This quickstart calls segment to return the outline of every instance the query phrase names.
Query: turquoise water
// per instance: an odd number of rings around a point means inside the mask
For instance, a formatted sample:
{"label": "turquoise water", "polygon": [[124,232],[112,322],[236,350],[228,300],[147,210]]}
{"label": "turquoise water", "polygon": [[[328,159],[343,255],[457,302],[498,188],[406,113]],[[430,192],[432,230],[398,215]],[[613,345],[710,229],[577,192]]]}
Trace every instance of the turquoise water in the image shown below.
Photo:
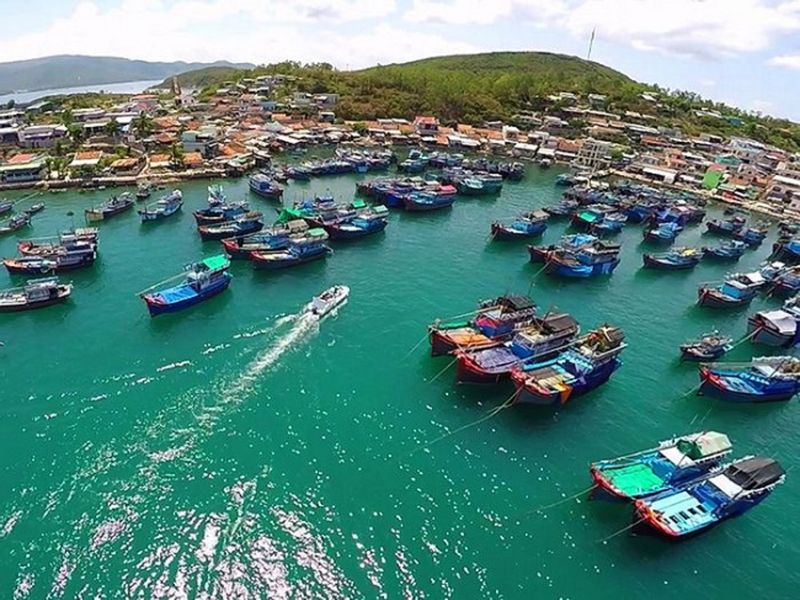
{"label": "turquoise water", "polygon": [[[602,541],[630,523],[629,507],[573,499],[539,513],[535,510],[588,488],[588,462],[643,448],[672,435],[711,427],[729,433],[739,454],[766,453],[793,467],[800,411],[794,402],[769,406],[731,406],[685,394],[698,382],[694,367],[677,363],[677,344],[712,327],[742,337],[748,311],[714,312],[694,307],[697,283],[721,277],[731,266],[704,263],[691,273],[658,273],[641,271],[641,228],[630,225],[622,235],[623,261],[612,278],[578,282],[535,277],[523,245],[487,243],[490,222],[558,199],[554,172],[532,170],[526,182],[507,184],[500,198],[464,200],[442,214],[393,214],[384,235],[337,246],[329,260],[281,272],[254,272],[247,263],[235,263],[230,291],[189,311],[152,319],[135,293],[178,272],[185,263],[216,252],[220,246],[198,239],[189,210],[205,203],[205,182],[181,184],[187,204],[180,218],[144,227],[133,212],[101,224],[101,257],[94,268],[70,275],[76,287],[70,303],[40,311],[0,316],[2,399],[0,403],[0,597],[105,597],[436,598],[791,597],[797,586],[800,526],[790,517],[799,482],[795,471],[764,505],[682,545],[624,534]],[[424,343],[409,355],[432,319],[473,311],[476,300],[508,291],[528,292],[540,303],[572,312],[586,329],[608,320],[625,328],[630,346],[623,355],[624,365],[607,386],[555,412],[518,406],[429,446],[425,443],[479,419],[510,396],[511,387],[455,387],[447,358],[431,359]],[[110,192],[46,195],[47,207],[24,237],[48,235],[70,225],[71,217]],[[295,317],[311,296],[338,282],[351,286],[350,303],[317,328]],[[344,199],[353,195],[355,176],[289,186],[287,201],[327,190]],[[682,245],[711,241],[697,226],[680,235]],[[768,252],[769,243],[740,261],[738,269],[756,266]],[[224,182],[230,198],[248,195],[244,179]],[[743,343],[730,357],[740,360],[764,351]],[[18,237],[0,240],[0,254],[12,256]],[[555,222],[543,240],[556,241],[566,225]],[[778,303],[758,298],[751,310]],[[253,204],[270,213],[268,204],[253,197]],[[0,288],[15,283],[3,271]]]}

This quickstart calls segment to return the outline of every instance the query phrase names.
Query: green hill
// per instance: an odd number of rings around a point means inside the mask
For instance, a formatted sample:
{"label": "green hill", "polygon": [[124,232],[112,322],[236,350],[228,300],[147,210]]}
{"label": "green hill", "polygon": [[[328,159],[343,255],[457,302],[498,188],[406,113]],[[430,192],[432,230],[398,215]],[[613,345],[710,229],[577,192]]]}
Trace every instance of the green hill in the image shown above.
{"label": "green hill", "polygon": [[535,108],[545,94],[560,91],[608,93],[626,89],[634,96],[645,88],[623,74],[603,65],[571,56],[542,52],[496,52],[483,54],[437,57],[399,64],[381,65],[357,71],[339,71],[324,63],[305,65],[294,62],[287,62],[244,70],[218,70],[206,69],[184,73],[178,77],[183,87],[206,87],[206,96],[223,82],[261,75],[279,73],[297,75],[300,81],[287,91],[328,92],[340,94],[341,100],[336,113],[345,119],[369,119],[386,115],[410,117],[420,113],[432,113],[447,121],[479,122],[486,119],[506,118],[521,108]]}

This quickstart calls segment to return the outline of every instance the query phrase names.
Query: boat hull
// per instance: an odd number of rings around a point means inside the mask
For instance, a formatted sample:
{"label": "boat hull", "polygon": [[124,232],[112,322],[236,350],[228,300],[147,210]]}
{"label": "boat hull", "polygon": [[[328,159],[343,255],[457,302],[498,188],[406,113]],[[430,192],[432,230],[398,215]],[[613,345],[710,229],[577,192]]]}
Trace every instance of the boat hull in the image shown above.
{"label": "boat hull", "polygon": [[701,384],[696,395],[704,395],[719,399],[724,401],[742,403],[761,403],[782,402],[790,400],[797,392],[796,387],[789,387],[769,393],[753,393],[746,391],[738,390],[733,390],[722,385],[719,378],[712,373],[707,369],[701,367],[700,372]]}
{"label": "boat hull", "polygon": [[71,291],[65,291],[61,290],[56,296],[41,301],[15,305],[0,305],[0,313],[7,313],[22,312],[31,310],[35,310],[48,307],[65,301],[70,297]]}
{"label": "boat hull", "polygon": [[283,260],[268,260],[260,259],[255,256],[251,255],[250,259],[255,269],[260,270],[278,270],[312,262],[326,258],[330,252],[327,248],[326,250],[318,253],[303,255],[305,256]]}
{"label": "boat hull", "polygon": [[567,403],[573,398],[584,395],[594,390],[607,382],[613,374],[622,364],[620,360],[616,358],[596,367],[593,371],[582,378],[581,382],[559,392],[554,391],[547,393],[530,387],[526,385],[518,385],[514,400],[514,404],[526,404],[556,407]]}
{"label": "boat hull", "polygon": [[223,292],[229,287],[232,277],[230,274],[226,273],[212,286],[210,286],[195,296],[181,301],[168,304],[158,304],[150,302],[146,297],[145,300],[150,316],[155,317],[163,314],[179,312],[201,303]]}
{"label": "boat hull", "polygon": [[643,263],[646,268],[658,270],[687,270],[692,269],[699,264],[699,257],[684,261],[671,261],[667,259],[660,259],[649,254],[643,254]]}

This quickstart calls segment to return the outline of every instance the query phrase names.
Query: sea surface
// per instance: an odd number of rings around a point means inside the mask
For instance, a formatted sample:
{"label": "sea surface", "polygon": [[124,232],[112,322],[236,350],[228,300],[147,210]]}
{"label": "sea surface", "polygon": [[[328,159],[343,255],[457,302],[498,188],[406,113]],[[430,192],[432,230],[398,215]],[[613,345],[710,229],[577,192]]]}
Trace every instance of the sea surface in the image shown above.
{"label": "sea surface", "polygon": [[[0,317],[0,481],[0,598],[795,598],[800,581],[800,522],[793,517],[800,488],[797,460],[800,410],[796,400],[767,406],[729,405],[693,395],[697,367],[678,363],[677,345],[714,327],[741,339],[749,312],[780,303],[759,297],[748,311],[718,312],[695,307],[697,285],[723,277],[732,265],[703,263],[693,272],[661,273],[641,270],[642,226],[630,225],[624,230],[622,263],[611,278],[586,281],[553,280],[528,262],[524,244],[488,242],[490,223],[557,200],[556,171],[530,167],[526,181],[507,184],[499,198],[459,200],[451,210],[435,214],[392,213],[386,232],[361,241],[337,244],[329,260],[279,272],[254,272],[248,262],[235,262],[229,291],[186,312],[151,319],[136,293],[179,272],[186,263],[220,252],[218,243],[200,241],[190,211],[205,205],[207,181],[181,184],[186,206],[178,218],[144,226],[133,211],[101,224],[100,258],[93,268],[68,275],[75,285],[73,298],[62,306]],[[472,427],[511,395],[512,387],[455,387],[449,358],[430,358],[424,336],[429,321],[471,312],[479,299],[529,290],[543,311],[555,307],[577,316],[585,331],[605,321],[624,327],[629,344],[622,367],[606,386],[557,410],[513,406]],[[777,457],[789,471],[786,484],[754,510],[684,544],[629,534],[630,506],[586,501],[589,462],[652,446],[669,436],[711,428],[729,433],[738,456],[760,453]],[[83,210],[112,193],[107,190],[40,195],[48,205],[26,232],[0,240],[0,256],[12,256],[18,239],[50,235],[81,220]],[[349,284],[352,297],[337,315],[317,325],[297,316],[309,298],[334,284]],[[356,175],[288,185],[286,202],[329,191],[343,201],[353,197]],[[224,181],[229,198],[247,198],[270,218],[274,206],[248,194],[246,179]],[[770,242],[744,256],[735,269],[754,269],[769,253]],[[717,242],[695,225],[679,236],[680,245]],[[766,352],[745,342],[730,354],[740,361]],[[556,242],[567,224],[552,222],[543,241]],[[0,289],[19,283],[2,271]]]}
{"label": "sea surface", "polygon": [[0,105],[3,105],[12,100],[19,104],[33,102],[39,99],[51,96],[83,94],[87,93],[102,92],[110,94],[136,94],[160,83],[162,80],[145,80],[143,81],[125,82],[121,83],[99,84],[84,86],[52,89],[36,91],[23,91],[0,95]]}

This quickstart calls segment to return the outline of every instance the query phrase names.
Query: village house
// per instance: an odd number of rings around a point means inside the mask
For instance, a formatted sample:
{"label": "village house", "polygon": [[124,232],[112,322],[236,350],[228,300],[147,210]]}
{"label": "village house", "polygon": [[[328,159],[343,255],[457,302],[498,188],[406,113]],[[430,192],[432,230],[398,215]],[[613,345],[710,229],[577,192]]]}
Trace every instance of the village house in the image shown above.
{"label": "village house", "polygon": [[216,155],[220,141],[220,134],[217,128],[213,127],[203,127],[197,130],[189,130],[182,133],[181,138],[181,143],[185,152],[188,153],[198,152],[203,158],[212,158]]}
{"label": "village house", "polygon": [[415,132],[420,135],[435,135],[438,133],[439,125],[439,121],[436,117],[430,116],[416,116],[413,122],[413,127]]}
{"label": "village house", "polygon": [[115,160],[109,165],[109,169],[114,175],[123,176],[133,176],[138,175],[142,168],[143,162],[141,158],[131,157],[127,158],[120,158]]}
{"label": "village house", "polygon": [[26,153],[20,153],[10,158],[4,163],[0,164],[0,182],[5,183],[21,183],[38,181],[44,178],[45,172],[45,156]]}
{"label": "village house", "polygon": [[76,152],[72,160],[69,165],[70,172],[72,176],[79,176],[93,172],[98,167],[103,155],[103,151],[97,151],[91,150],[89,151],[82,151]]}
{"label": "village house", "polygon": [[18,133],[18,142],[21,147],[26,148],[47,148],[51,147],[58,141],[64,139],[67,135],[68,131],[66,127],[62,125],[32,125],[20,129]]}

